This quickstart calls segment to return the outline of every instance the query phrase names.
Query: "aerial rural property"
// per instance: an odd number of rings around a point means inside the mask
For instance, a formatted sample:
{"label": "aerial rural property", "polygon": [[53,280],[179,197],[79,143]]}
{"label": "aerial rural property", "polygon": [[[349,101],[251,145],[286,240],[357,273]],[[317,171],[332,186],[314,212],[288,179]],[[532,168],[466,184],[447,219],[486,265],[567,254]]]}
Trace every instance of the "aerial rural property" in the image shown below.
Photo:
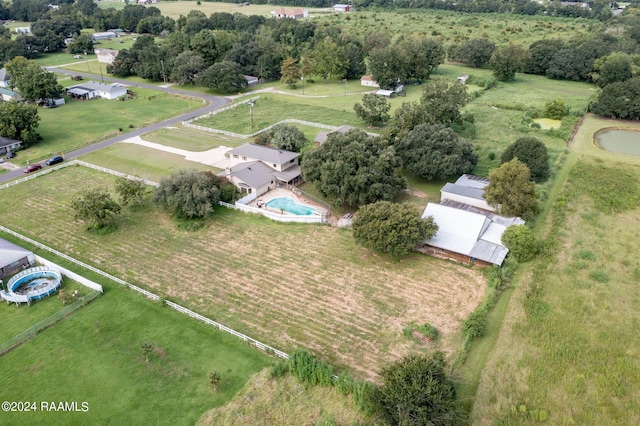
{"label": "aerial rural property", "polygon": [[640,320],[640,233],[637,224],[640,213],[640,21],[635,3],[414,1],[336,3],[303,1],[281,4],[196,1],[0,0],[0,349],[1,424],[341,425],[638,424],[640,371],[635,324]]}

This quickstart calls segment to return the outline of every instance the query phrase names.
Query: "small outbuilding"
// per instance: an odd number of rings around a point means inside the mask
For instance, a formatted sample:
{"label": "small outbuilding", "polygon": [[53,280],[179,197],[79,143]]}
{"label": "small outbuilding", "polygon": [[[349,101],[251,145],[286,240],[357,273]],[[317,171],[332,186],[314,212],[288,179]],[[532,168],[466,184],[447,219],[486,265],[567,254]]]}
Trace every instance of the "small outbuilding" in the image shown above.
{"label": "small outbuilding", "polygon": [[372,76],[368,75],[365,75],[361,77],[361,86],[375,87],[379,87],[379,84],[374,80]]}
{"label": "small outbuilding", "polygon": [[390,90],[380,89],[375,92],[376,95],[382,96],[388,98],[392,97],[396,92],[394,90]]}
{"label": "small outbuilding", "polygon": [[356,128],[348,125],[343,125],[329,132],[325,131],[319,131],[314,140],[315,145],[318,146],[322,145],[327,139],[329,134],[334,133],[340,133],[345,134]]}
{"label": "small outbuilding", "polygon": [[116,83],[109,84],[91,81],[77,85],[71,86],[66,89],[67,93],[74,99],[85,100],[96,98],[102,98],[111,100],[126,95],[127,91],[126,87],[120,85]]}
{"label": "small outbuilding", "polygon": [[308,10],[300,8],[290,9],[280,7],[270,12],[277,18],[283,18],[300,19],[308,17]]}
{"label": "small outbuilding", "polygon": [[0,136],[0,155],[3,155],[8,153],[9,152],[14,151],[20,147],[22,142],[22,141]]}
{"label": "small outbuilding", "polygon": [[468,174],[464,174],[457,179],[455,183],[447,183],[441,189],[441,204],[445,204],[446,200],[460,203],[493,212],[495,209],[487,203],[484,197],[485,187],[489,184],[489,180],[485,178]]}
{"label": "small outbuilding", "polygon": [[4,88],[8,88],[10,84],[10,77],[9,77],[5,68],[1,68],[0,71],[0,87]]}
{"label": "small outbuilding", "polygon": [[351,10],[351,5],[345,4],[336,4],[332,7],[335,12],[350,12]]}
{"label": "small outbuilding", "polygon": [[259,78],[254,76],[247,75],[243,75],[243,76],[247,81],[248,86],[252,86],[258,84],[259,82]]}
{"label": "small outbuilding", "polygon": [[22,101],[23,99],[21,95],[17,92],[13,91],[9,89],[0,87],[0,97],[1,97],[3,101],[7,102],[12,101]]}
{"label": "small outbuilding", "polygon": [[101,40],[109,39],[117,37],[116,33],[112,31],[108,31],[104,32],[99,32],[92,34],[92,37],[94,41]]}
{"label": "small outbuilding", "polygon": [[33,253],[4,239],[0,239],[0,279],[3,279],[35,264],[35,258]]}

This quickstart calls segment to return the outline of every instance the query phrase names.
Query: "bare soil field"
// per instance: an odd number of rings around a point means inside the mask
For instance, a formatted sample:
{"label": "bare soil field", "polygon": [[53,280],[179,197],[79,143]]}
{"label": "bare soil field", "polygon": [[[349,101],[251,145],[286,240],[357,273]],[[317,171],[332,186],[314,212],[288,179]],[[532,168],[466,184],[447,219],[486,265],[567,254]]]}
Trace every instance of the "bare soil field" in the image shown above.
{"label": "bare soil field", "polygon": [[100,236],[85,231],[84,226],[73,221],[69,203],[79,188],[99,186],[113,188],[113,177],[80,167],[71,167],[14,187],[0,191],[0,213],[3,225],[131,282],[142,286],[260,340],[286,351],[302,345],[336,366],[350,367],[358,377],[372,379],[383,365],[412,351],[425,349],[403,337],[402,330],[409,322],[430,323],[441,332],[440,348],[451,354],[460,343],[459,324],[476,307],[484,293],[485,281],[481,271],[416,254],[400,261],[373,253],[355,245],[349,231],[326,226],[280,224],[267,219],[220,208],[204,229],[194,232],[178,231],[172,218],[150,206],[136,213],[125,209],[117,232]]}

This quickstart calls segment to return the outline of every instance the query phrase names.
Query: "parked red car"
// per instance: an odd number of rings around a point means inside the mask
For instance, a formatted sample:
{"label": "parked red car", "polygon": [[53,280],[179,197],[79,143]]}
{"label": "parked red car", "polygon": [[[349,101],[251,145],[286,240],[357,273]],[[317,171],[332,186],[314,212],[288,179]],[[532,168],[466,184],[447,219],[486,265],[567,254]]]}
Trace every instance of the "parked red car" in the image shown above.
{"label": "parked red car", "polygon": [[35,163],[28,166],[24,169],[24,173],[29,173],[33,172],[42,168],[42,167],[39,163]]}

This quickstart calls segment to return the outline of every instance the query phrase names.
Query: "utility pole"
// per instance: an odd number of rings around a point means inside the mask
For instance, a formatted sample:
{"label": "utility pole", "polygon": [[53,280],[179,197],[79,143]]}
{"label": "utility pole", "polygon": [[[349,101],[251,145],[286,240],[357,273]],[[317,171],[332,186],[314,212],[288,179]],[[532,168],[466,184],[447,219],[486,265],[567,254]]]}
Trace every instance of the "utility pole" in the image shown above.
{"label": "utility pole", "polygon": [[162,72],[163,80],[166,85],[167,81],[164,69],[164,61],[165,60],[161,59],[161,68]]}
{"label": "utility pole", "polygon": [[345,84],[345,96],[347,96],[347,80],[345,77],[343,80]]}
{"label": "utility pole", "polygon": [[253,101],[251,101],[247,104],[249,104],[250,112],[250,119],[251,127],[253,130],[254,124],[253,115],[252,110],[254,106],[255,105]]}
{"label": "utility pole", "polygon": [[301,77],[302,83],[302,93],[304,96],[304,73]]}

